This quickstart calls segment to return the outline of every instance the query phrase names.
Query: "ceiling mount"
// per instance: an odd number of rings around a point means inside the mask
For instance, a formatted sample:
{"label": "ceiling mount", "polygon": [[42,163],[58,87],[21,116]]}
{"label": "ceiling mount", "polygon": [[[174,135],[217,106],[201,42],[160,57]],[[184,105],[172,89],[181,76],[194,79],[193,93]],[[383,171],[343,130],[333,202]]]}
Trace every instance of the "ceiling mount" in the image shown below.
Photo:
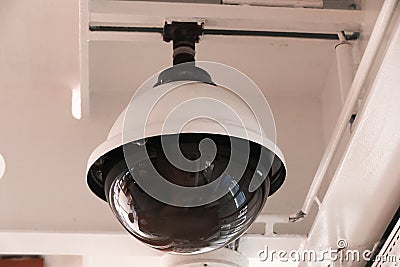
{"label": "ceiling mount", "polygon": [[170,23],[166,22],[164,26],[163,33],[163,41],[168,42],[173,41],[173,64],[175,65],[188,62],[195,62],[195,43],[198,43],[200,37],[203,33],[203,23],[193,22],[181,22],[173,21]]}

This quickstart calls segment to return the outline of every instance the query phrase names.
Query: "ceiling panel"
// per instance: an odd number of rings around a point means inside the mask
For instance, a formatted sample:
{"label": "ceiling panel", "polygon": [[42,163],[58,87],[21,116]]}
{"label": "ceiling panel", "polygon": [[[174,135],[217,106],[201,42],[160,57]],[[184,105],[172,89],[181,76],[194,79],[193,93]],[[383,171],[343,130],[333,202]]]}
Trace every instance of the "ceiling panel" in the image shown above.
{"label": "ceiling panel", "polygon": [[[317,40],[265,37],[238,37],[216,36],[203,36],[196,48],[196,59],[202,61],[213,61],[229,65],[243,72],[253,79],[266,95],[277,95],[310,97],[320,97],[326,78],[335,56],[334,47],[337,41],[327,40]],[[121,42],[115,42],[97,41],[90,44],[89,66],[90,92],[125,91],[132,92],[151,75],[171,65],[172,59],[172,44],[162,42],[161,37],[153,41]]]}

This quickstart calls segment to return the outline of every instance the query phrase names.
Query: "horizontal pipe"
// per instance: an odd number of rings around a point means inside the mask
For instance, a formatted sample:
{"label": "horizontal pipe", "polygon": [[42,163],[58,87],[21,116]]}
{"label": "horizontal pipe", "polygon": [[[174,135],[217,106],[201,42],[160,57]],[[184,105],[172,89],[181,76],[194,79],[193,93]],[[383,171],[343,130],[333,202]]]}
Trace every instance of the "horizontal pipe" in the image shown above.
{"label": "horizontal pipe", "polygon": [[[288,32],[266,31],[244,30],[237,30],[215,29],[204,29],[204,35],[212,35],[235,36],[242,36],[265,37],[278,37],[295,38],[318,39],[335,40],[339,40],[338,34],[326,33],[297,32]],[[93,32],[117,32],[158,33],[163,34],[163,28],[155,27],[140,27],[118,26],[95,26],[91,25],[93,26],[89,26],[89,30]],[[353,32],[353,33],[346,35],[346,40],[354,40],[358,39],[360,35],[359,32]]]}
{"label": "horizontal pipe", "polygon": [[280,7],[307,8],[323,8],[323,1],[321,0],[299,0],[295,1],[291,0],[222,0],[222,4],[241,5],[261,6],[276,7]]}

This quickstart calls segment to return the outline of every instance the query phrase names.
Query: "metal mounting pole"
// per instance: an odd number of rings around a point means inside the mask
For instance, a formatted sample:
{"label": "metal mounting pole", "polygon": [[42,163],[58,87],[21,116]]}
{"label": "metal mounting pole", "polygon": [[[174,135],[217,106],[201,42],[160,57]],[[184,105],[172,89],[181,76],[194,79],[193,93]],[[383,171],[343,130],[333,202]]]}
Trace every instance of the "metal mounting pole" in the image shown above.
{"label": "metal mounting pole", "polygon": [[195,43],[198,43],[200,37],[203,33],[203,23],[200,24],[196,22],[178,22],[174,21],[169,24],[165,23],[163,31],[163,41],[168,42],[173,41],[173,64],[175,65],[188,62],[195,62]]}

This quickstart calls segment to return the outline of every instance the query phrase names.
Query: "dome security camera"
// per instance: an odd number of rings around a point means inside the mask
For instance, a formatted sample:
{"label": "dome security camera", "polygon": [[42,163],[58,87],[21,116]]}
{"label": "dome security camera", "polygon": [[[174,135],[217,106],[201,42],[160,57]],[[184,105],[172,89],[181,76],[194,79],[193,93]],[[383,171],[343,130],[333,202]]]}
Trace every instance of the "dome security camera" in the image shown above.
{"label": "dome security camera", "polygon": [[[91,155],[88,162],[87,181],[89,188],[101,199],[108,202],[114,214],[127,231],[145,244],[162,251],[179,254],[194,254],[210,251],[227,245],[239,237],[245,232],[261,211],[267,198],[279,189],[285,179],[286,171],[283,155],[274,142],[275,131],[272,114],[261,93],[252,89],[255,85],[246,77],[232,68],[220,64],[194,61],[194,45],[201,33],[202,26],[195,23],[174,22],[164,27],[164,41],[174,40],[174,66],[147,80],[139,89],[128,106],[116,121],[107,138]],[[256,103],[254,107],[245,101],[246,97]]]}

